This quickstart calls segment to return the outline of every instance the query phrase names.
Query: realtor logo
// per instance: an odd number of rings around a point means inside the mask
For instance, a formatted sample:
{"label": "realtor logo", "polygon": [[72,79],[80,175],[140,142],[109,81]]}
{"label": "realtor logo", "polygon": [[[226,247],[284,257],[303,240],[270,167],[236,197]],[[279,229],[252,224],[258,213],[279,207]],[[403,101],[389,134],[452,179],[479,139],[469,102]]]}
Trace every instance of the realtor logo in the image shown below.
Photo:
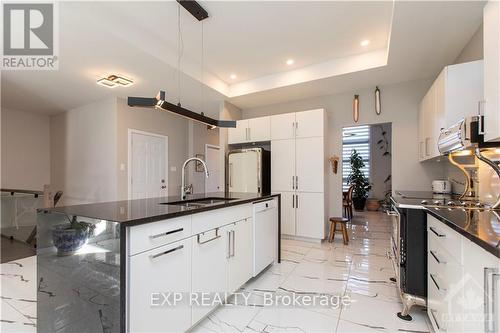
{"label": "realtor logo", "polygon": [[3,11],[3,50],[2,69],[56,69],[57,61],[55,32],[57,27],[55,17],[55,3],[4,3],[2,7]]}

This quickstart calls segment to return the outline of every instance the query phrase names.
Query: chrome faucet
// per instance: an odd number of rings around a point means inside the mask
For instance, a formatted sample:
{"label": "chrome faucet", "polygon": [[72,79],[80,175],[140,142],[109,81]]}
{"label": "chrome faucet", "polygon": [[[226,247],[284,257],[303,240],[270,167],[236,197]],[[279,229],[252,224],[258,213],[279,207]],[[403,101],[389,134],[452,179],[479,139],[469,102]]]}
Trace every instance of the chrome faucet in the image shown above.
{"label": "chrome faucet", "polygon": [[181,186],[181,200],[185,200],[188,193],[191,194],[192,189],[192,185],[186,185],[185,182],[185,171],[186,167],[189,162],[194,161],[200,162],[203,166],[205,171],[206,179],[207,177],[208,179],[209,175],[208,169],[206,164],[202,159],[194,157],[190,158],[188,158],[184,163],[182,167]]}

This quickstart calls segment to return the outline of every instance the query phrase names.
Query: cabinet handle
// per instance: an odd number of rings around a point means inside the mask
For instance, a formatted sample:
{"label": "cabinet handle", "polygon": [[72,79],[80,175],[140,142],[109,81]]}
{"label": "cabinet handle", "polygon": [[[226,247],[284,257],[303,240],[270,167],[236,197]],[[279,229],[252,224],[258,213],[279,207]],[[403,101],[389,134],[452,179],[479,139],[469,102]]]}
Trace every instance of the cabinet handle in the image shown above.
{"label": "cabinet handle", "polygon": [[234,257],[235,255],[235,231],[233,230],[231,231],[232,235],[232,249],[231,253],[232,251],[231,256]]}
{"label": "cabinet handle", "polygon": [[299,185],[298,176],[294,176],[296,177],[296,189],[298,190],[299,189]]}
{"label": "cabinet handle", "polygon": [[296,197],[296,208],[299,208],[299,198],[297,194]]}
{"label": "cabinet handle", "polygon": [[447,290],[439,286],[438,281],[437,283],[437,278],[434,274],[430,273],[431,280],[432,280],[436,287],[437,287],[438,291],[445,291]]}
{"label": "cabinet handle", "polygon": [[446,234],[439,233],[434,227],[429,227],[430,231],[434,233],[437,237],[441,237],[442,238],[446,237]]}
{"label": "cabinet handle", "polygon": [[182,245],[180,245],[176,247],[160,253],[154,255],[150,255],[150,259],[154,259],[159,257],[173,252],[178,250],[183,249],[184,246]]}
{"label": "cabinet handle", "polygon": [[231,231],[227,231],[228,241],[228,245],[226,258],[229,259],[231,256]]}
{"label": "cabinet handle", "polygon": [[478,102],[478,115],[479,119],[478,126],[478,133],[479,135],[483,135],[485,134],[484,127],[484,123],[483,119],[484,115],[484,106],[486,102],[486,101],[483,100]]}
{"label": "cabinet handle", "polygon": [[294,191],[295,187],[295,183],[294,176],[292,176],[292,188]]}
{"label": "cabinet handle", "polygon": [[[485,267],[484,270],[484,314],[485,332],[496,332],[496,312],[495,299],[492,297],[496,297],[496,283],[499,276],[498,272],[498,268],[491,268]],[[490,295],[489,278],[490,274],[492,277],[492,295]],[[492,316],[490,318],[490,308],[492,312]]]}
{"label": "cabinet handle", "polygon": [[295,208],[295,195],[293,195],[292,198],[292,208]]}
{"label": "cabinet handle", "polygon": [[430,312],[433,319],[435,323],[438,330],[441,330],[441,328],[438,322],[434,313],[436,312],[436,310],[430,309]]}
{"label": "cabinet handle", "polygon": [[219,235],[219,228],[215,229],[215,236],[212,238],[204,241],[200,241],[201,237],[204,233],[200,234],[197,235],[197,240],[198,244],[205,244],[217,239],[218,239],[222,236]]}
{"label": "cabinet handle", "polygon": [[183,230],[183,228],[178,228],[180,229],[177,229],[170,231],[154,235],[148,236],[152,239],[155,239],[161,237],[169,235],[175,233],[184,231]]}
{"label": "cabinet handle", "polygon": [[446,264],[446,262],[442,260],[439,259],[435,252],[435,251],[430,250],[430,253],[434,258],[438,264]]}
{"label": "cabinet handle", "polygon": [[251,128],[248,128],[248,140],[251,141]]}

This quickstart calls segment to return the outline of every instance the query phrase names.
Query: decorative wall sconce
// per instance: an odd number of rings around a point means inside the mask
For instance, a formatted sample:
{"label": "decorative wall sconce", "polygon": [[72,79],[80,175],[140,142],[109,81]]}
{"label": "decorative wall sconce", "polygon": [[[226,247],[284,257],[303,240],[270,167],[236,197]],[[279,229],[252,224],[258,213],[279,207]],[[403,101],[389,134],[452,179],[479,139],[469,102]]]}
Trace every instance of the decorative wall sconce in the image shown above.
{"label": "decorative wall sconce", "polygon": [[353,116],[354,122],[358,122],[359,118],[359,95],[354,95],[353,106]]}
{"label": "decorative wall sconce", "polygon": [[375,111],[377,115],[380,115],[381,113],[381,99],[380,90],[377,85],[375,92]]}

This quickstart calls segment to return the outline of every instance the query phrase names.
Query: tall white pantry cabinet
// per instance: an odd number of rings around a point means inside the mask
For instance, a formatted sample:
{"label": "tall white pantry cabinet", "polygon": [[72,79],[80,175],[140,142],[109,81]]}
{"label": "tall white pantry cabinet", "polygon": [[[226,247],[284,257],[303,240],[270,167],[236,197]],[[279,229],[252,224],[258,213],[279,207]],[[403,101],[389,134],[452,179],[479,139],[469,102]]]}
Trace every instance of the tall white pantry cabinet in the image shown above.
{"label": "tall white pantry cabinet", "polygon": [[325,133],[326,115],[324,109],[312,110],[271,116],[271,185],[272,193],[281,193],[281,226],[282,234],[320,240],[324,238],[326,221],[325,214],[325,194],[326,190],[325,175],[326,170],[325,153]]}

